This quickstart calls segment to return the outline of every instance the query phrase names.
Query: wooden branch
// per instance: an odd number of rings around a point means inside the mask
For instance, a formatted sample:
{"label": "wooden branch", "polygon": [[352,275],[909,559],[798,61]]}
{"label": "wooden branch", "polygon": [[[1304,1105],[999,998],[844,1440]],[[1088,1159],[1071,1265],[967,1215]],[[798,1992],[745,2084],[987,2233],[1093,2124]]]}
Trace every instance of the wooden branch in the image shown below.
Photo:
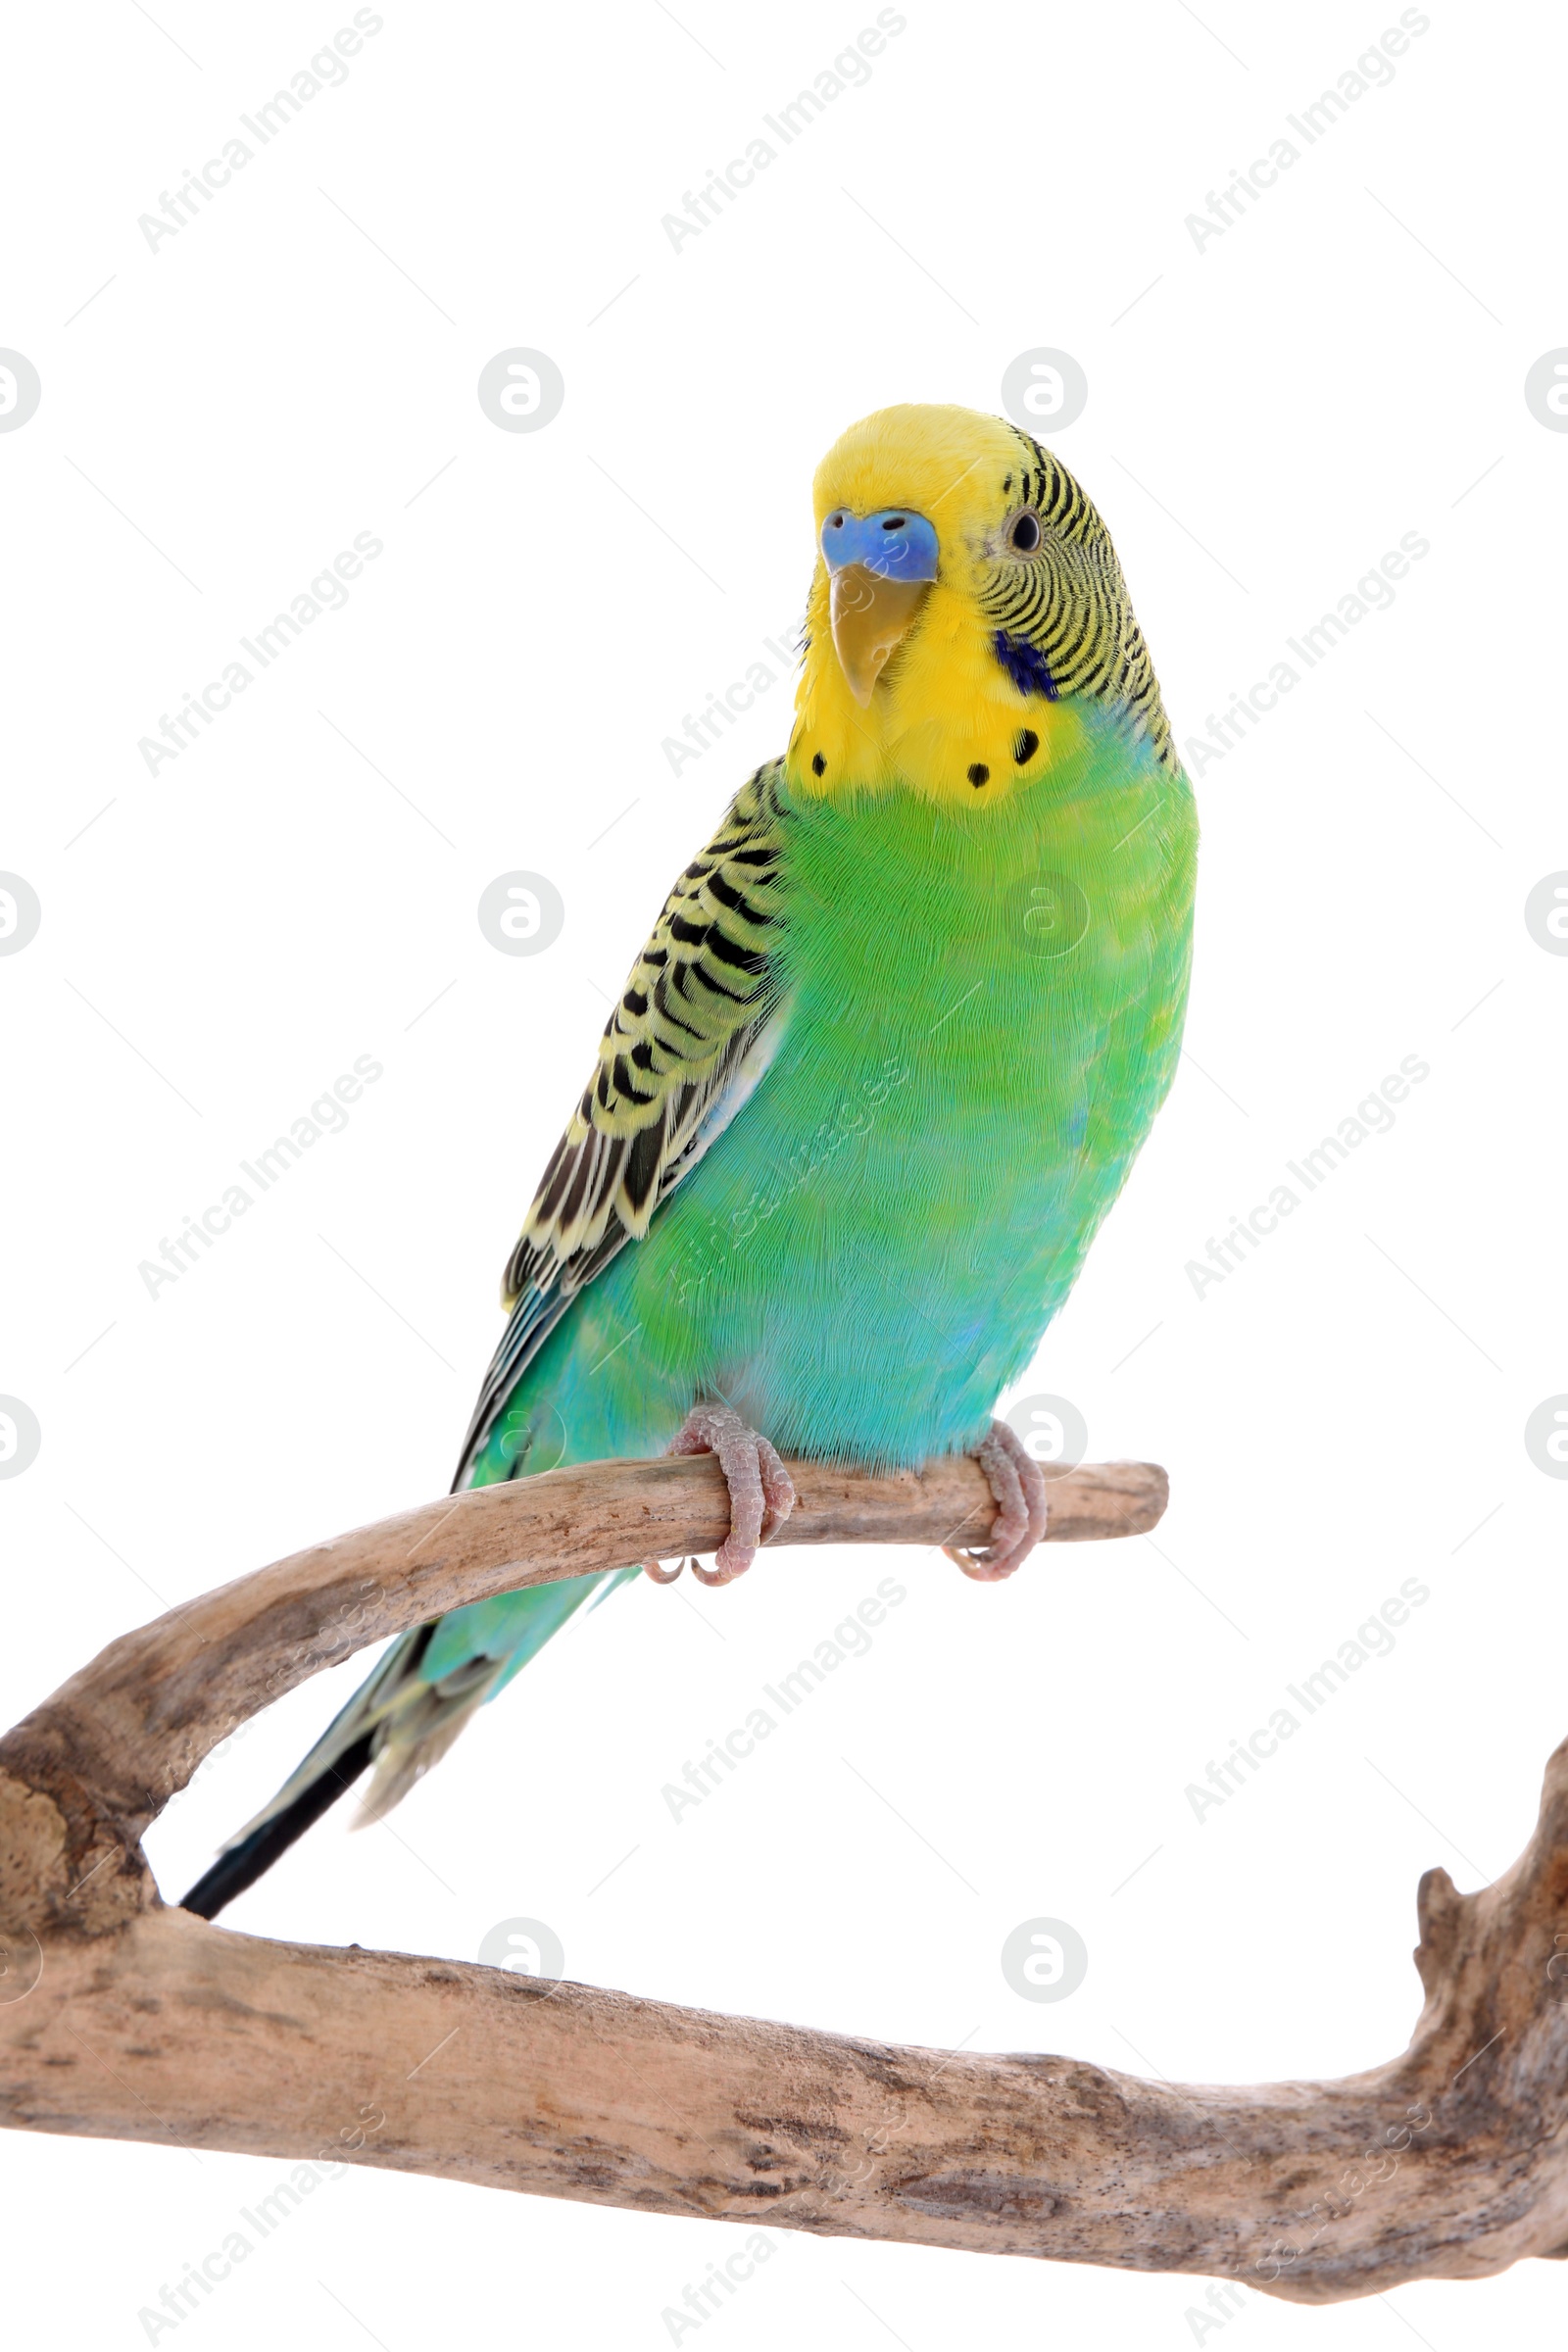
{"label": "wooden branch", "polygon": [[[1340,2082],[1233,2088],[1151,2083],[1069,2058],[938,2053],[723,2016],[447,1961],[276,1942],[238,1935],[163,1905],[138,1846],[146,1826],[218,1739],[306,1676],[436,1612],[526,1584],[717,1544],[728,1515],[717,1466],[703,1458],[567,1469],[428,1505],[242,1578],[116,1642],[0,1742],[0,2119],[15,2127],[299,2157],[328,2156],[642,2210],[1119,2266],[1220,2274],[1298,2300],[1326,2301],[1426,2277],[1477,2277],[1568,2243],[1568,1744],[1550,1759],[1539,1827],[1518,1865],[1483,1894],[1461,1897],[1441,1870],[1421,1882],[1419,1964],[1427,1998],[1409,2050],[1384,2067]],[[975,1464],[947,1459],[894,1480],[792,1463],[800,1497],[787,1543],[984,1541],[994,1507]],[[1129,1464],[1074,1470],[1053,1489],[1054,1541],[1143,1532],[1164,1508],[1163,1473]]]}

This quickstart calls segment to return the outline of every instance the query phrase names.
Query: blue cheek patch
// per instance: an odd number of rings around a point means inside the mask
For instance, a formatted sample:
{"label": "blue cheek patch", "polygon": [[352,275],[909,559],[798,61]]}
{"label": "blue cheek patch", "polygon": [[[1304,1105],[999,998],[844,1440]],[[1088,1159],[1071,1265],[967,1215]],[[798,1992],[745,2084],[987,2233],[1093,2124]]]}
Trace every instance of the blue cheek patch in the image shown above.
{"label": "blue cheek patch", "polygon": [[828,515],[821,530],[821,550],[831,571],[856,563],[877,576],[919,582],[935,580],[938,572],[939,542],[937,532],[927,518],[912,510],[888,508],[863,518],[841,507]]}
{"label": "blue cheek patch", "polygon": [[1044,656],[1028,641],[998,628],[993,637],[993,651],[996,659],[1020,693],[1054,702],[1059,699],[1059,691]]}

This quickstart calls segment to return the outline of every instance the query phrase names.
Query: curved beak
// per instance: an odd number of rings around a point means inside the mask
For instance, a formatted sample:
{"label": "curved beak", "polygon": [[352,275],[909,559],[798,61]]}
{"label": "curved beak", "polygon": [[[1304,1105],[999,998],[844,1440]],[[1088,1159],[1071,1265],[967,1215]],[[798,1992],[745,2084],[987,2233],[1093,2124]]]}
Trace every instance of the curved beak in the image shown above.
{"label": "curved beak", "polygon": [[930,586],[929,580],[885,578],[858,563],[848,563],[832,572],[830,602],[831,624],[834,647],[850,690],[860,708],[868,707],[877,678],[912,623]]}

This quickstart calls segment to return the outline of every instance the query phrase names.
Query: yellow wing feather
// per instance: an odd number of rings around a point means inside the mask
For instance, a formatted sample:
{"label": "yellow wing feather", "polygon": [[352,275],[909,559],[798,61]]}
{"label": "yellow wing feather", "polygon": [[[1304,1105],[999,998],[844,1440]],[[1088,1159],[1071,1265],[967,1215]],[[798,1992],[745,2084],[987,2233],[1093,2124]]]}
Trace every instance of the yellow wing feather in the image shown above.
{"label": "yellow wing feather", "polygon": [[511,1317],[476,1402],[460,1466],[460,1484],[522,1368],[575,1296],[632,1239],[642,1238],[658,1205],[726,1124],[758,1077],[780,1033],[775,949],[782,899],[777,877],[785,822],[777,796],[781,761],[758,769],[737,795],[712,838],[674,884],[602,1036],[595,1070],[547,1166],[506,1269],[502,1296]]}
{"label": "yellow wing feather", "polygon": [[769,947],[780,902],[776,880],[781,829],[771,763],[743,786],[711,841],[674,885],[602,1036],[596,1069],[543,1176],[505,1277],[504,1302],[511,1306],[550,1253],[562,1265],[600,1243],[614,1219],[628,1236],[641,1238],[660,1200],[687,1165],[718,1102],[773,1007]]}

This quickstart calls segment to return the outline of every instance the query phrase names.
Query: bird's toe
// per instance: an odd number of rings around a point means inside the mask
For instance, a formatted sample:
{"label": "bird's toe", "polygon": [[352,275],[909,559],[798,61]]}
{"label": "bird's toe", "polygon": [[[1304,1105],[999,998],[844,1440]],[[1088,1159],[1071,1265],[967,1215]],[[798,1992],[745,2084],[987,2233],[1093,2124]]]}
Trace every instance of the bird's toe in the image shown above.
{"label": "bird's toe", "polygon": [[729,1492],[731,1511],[730,1532],[715,1554],[711,1572],[692,1562],[694,1576],[710,1588],[727,1584],[750,1567],[758,1548],[783,1526],[796,1502],[796,1492],[777,1450],[728,1406],[703,1403],[694,1406],[667,1450],[672,1454],[710,1452],[717,1458]]}
{"label": "bird's toe", "polygon": [[1049,1487],[1042,1468],[1007,1423],[995,1420],[974,1455],[985,1474],[998,1506],[988,1544],[980,1549],[952,1545],[943,1546],[947,1556],[975,1581],[1000,1581],[1012,1574],[1046,1534]]}

